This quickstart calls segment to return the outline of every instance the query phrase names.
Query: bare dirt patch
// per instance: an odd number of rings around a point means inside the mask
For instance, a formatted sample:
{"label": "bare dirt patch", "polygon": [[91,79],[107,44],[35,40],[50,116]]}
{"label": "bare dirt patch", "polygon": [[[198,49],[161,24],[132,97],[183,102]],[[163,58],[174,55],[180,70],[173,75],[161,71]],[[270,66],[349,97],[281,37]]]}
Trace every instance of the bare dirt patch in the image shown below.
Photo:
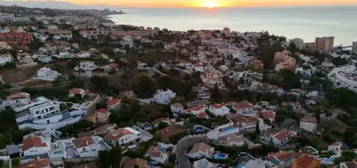
{"label": "bare dirt patch", "polygon": [[41,66],[32,66],[34,67],[19,68],[7,70],[4,70],[0,71],[0,74],[5,82],[6,83],[12,84],[22,82],[29,79],[35,75],[37,71],[37,70],[41,68]]}

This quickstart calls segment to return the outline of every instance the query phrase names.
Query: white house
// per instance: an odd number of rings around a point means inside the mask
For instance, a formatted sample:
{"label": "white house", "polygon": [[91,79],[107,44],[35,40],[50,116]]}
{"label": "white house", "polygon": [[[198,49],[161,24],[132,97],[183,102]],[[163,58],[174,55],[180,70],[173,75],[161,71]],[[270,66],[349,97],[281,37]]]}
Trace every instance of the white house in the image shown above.
{"label": "white house", "polygon": [[342,149],[342,142],[336,142],[332,144],[331,143],[328,147],[328,150],[333,152],[338,156],[340,156],[342,152],[341,147]]}
{"label": "white house", "polygon": [[187,154],[188,157],[191,158],[195,159],[206,158],[212,158],[212,157],[214,153],[215,149],[207,144],[202,142],[198,142],[200,143],[195,143],[191,149]]}
{"label": "white house", "polygon": [[240,130],[249,131],[249,132],[254,131],[256,130],[256,126],[258,122],[257,118],[253,117],[247,117],[240,114],[230,114],[226,116],[228,117],[227,118],[235,124]]}
{"label": "white house", "polygon": [[276,145],[279,146],[284,146],[289,143],[292,139],[293,137],[297,136],[297,132],[289,130],[284,129],[276,132],[273,132],[269,133],[262,138],[264,138],[266,142],[271,142]]}
{"label": "white house", "polygon": [[184,112],[186,114],[191,114],[196,116],[200,118],[208,118],[208,116],[205,111],[206,111],[207,107],[208,106],[202,105],[197,105],[199,106],[195,106],[191,108],[185,109]]}
{"label": "white house", "polygon": [[8,106],[12,107],[16,112],[17,110],[17,108],[20,107],[27,105],[31,103],[30,94],[23,92],[18,92],[20,93],[15,93],[10,95],[6,97],[6,99],[3,104],[5,105],[3,106]]}
{"label": "white house", "polygon": [[29,104],[19,108],[20,112],[16,116],[16,120],[17,124],[20,129],[28,128],[37,129],[57,129],[67,125],[72,124],[79,121],[87,111],[79,107],[75,107],[75,106],[70,109],[66,111],[60,111],[60,102],[50,100],[44,97],[38,97]]}
{"label": "white house", "polygon": [[245,142],[244,140],[244,136],[243,135],[233,134],[228,134],[230,135],[223,136],[218,139],[218,143],[221,145],[228,146],[244,146]]}
{"label": "white house", "polygon": [[119,128],[111,131],[105,134],[104,139],[109,143],[115,146],[123,145],[127,145],[136,144],[136,142],[140,140],[141,133],[131,128],[127,127],[125,128]]}
{"label": "white house", "polygon": [[165,90],[167,91],[161,90],[157,90],[157,91],[154,95],[151,101],[159,104],[170,104],[172,99],[176,97],[176,93],[169,89]]}
{"label": "white house", "polygon": [[84,72],[88,71],[92,71],[96,69],[97,67],[93,61],[82,61],[75,67],[75,71],[84,71]]}
{"label": "white house", "polygon": [[230,113],[230,109],[223,104],[213,104],[215,105],[211,105],[208,110],[210,110],[208,111],[216,116],[224,116]]}
{"label": "white house", "polygon": [[5,64],[13,62],[14,60],[11,54],[10,53],[6,53],[4,54],[0,54],[0,65],[5,65]]}
{"label": "white house", "polygon": [[272,124],[275,120],[276,116],[276,112],[271,110],[262,110],[261,113],[261,117],[266,120],[270,121]]}
{"label": "white house", "polygon": [[60,75],[61,77],[61,74],[54,70],[49,69],[51,68],[44,67],[40,69],[37,72],[37,74],[35,78],[38,79],[48,81],[52,81],[56,80]]}
{"label": "white house", "polygon": [[169,157],[169,154],[166,152],[161,150],[159,145],[154,145],[156,146],[152,145],[154,146],[150,146],[145,153],[145,157],[149,158],[149,159],[161,164],[165,164],[167,161]]}
{"label": "white house", "polygon": [[171,104],[170,108],[172,113],[174,114],[178,114],[183,113],[184,109],[183,105],[180,103],[173,103],[175,104]]}
{"label": "white house", "polygon": [[300,128],[308,132],[312,133],[316,131],[317,125],[317,119],[315,117],[307,116],[303,118],[300,121]]}
{"label": "white house", "polygon": [[335,68],[330,72],[329,72],[328,76],[329,80],[333,83],[336,88],[341,88],[345,87],[350,89],[355,92],[357,92],[357,80],[355,77],[357,73],[356,68],[354,65],[349,65],[347,66],[346,66]]}
{"label": "white house", "polygon": [[256,116],[256,114],[253,110],[253,104],[247,101],[241,101],[241,102],[233,104],[232,105],[232,109],[236,111],[236,113],[238,113],[245,116]]}
{"label": "white house", "polygon": [[106,150],[106,148],[104,147],[103,149],[102,144],[106,146],[104,141],[101,137],[97,136],[92,137],[90,136],[86,137],[81,137],[73,140],[73,143],[77,153],[79,157],[86,157],[84,158],[90,157],[94,157],[94,158],[98,157],[98,155],[99,151]]}
{"label": "white house", "polygon": [[52,62],[52,56],[41,54],[42,55],[38,55],[36,58],[37,61],[44,63],[48,63]]}
{"label": "white house", "polygon": [[121,99],[117,98],[109,97],[106,103],[107,104],[107,108],[110,110],[115,110],[120,108],[121,104]]}
{"label": "white house", "polygon": [[26,138],[22,141],[22,147],[24,155],[25,156],[39,156],[47,154],[49,150],[50,150],[49,145],[50,142],[44,142],[44,139],[42,139],[38,136],[34,136]]}
{"label": "white house", "polygon": [[57,140],[59,141],[52,142],[50,145],[50,151],[48,153],[49,158],[52,159],[60,159],[65,158],[67,157],[67,153],[66,149],[67,145],[65,145],[70,143],[66,143],[69,141],[67,140]]}
{"label": "white house", "polygon": [[78,53],[75,55],[79,58],[89,58],[91,56],[90,52],[84,51],[82,51]]}
{"label": "white house", "polygon": [[218,167],[217,164],[212,163],[206,159],[204,158],[199,160],[198,160],[193,163],[193,168],[214,168]]}

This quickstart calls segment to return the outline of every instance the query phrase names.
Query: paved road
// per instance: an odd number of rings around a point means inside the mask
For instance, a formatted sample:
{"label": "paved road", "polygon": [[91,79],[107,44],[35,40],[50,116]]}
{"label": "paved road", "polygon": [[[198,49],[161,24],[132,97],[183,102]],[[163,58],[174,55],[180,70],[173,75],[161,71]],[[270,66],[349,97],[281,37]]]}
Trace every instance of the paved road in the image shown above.
{"label": "paved road", "polygon": [[176,147],[176,151],[177,168],[189,168],[189,163],[186,153],[192,146],[195,143],[203,141],[204,142],[208,142],[208,139],[206,135],[190,135],[183,138],[177,143]]}

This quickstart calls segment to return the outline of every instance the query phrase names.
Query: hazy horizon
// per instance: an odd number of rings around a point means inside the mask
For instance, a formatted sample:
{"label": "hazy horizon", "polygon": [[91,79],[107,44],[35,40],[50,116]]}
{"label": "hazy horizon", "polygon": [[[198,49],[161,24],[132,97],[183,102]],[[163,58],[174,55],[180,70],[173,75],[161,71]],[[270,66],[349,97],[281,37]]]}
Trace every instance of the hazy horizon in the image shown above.
{"label": "hazy horizon", "polygon": [[280,8],[303,7],[312,7],[347,6],[357,6],[357,1],[351,0],[342,0],[338,1],[334,0],[330,0],[322,2],[318,0],[301,0],[303,1],[292,0],[279,2],[283,0],[269,0],[265,2],[256,2],[259,0],[253,0],[249,2],[243,2],[240,0],[195,0],[191,1],[187,0],[174,0],[167,2],[157,3],[163,0],[153,0],[142,3],[143,0],[132,0],[129,2],[124,2],[121,0],[116,1],[112,0],[104,0],[100,3],[97,3],[97,1],[91,0],[18,0],[0,0],[0,5],[17,5],[27,7],[49,8],[76,9],[76,8],[80,9],[85,8],[83,9],[97,8],[101,9],[106,8],[169,8],[234,8]]}

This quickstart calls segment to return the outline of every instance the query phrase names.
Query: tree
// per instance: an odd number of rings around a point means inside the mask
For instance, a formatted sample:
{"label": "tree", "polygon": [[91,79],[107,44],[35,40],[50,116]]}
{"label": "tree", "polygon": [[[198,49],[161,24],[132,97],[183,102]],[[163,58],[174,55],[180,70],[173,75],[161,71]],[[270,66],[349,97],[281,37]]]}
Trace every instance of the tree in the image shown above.
{"label": "tree", "polygon": [[219,89],[217,84],[216,84],[211,93],[211,100],[215,102],[221,102],[222,101],[222,97]]}
{"label": "tree", "polygon": [[12,166],[15,167],[19,166],[20,165],[20,161],[22,161],[18,158],[15,158],[11,160]]}
{"label": "tree", "polygon": [[326,95],[329,101],[339,107],[357,107],[357,103],[356,105],[357,99],[357,94],[347,88],[339,88],[335,89],[330,89],[326,91]]}
{"label": "tree", "polygon": [[100,151],[98,157],[98,161],[101,168],[109,168],[120,167],[120,163],[122,156],[122,152],[120,147],[115,147],[109,151]]}
{"label": "tree", "polygon": [[273,42],[275,43],[271,44],[270,40],[261,39],[259,46],[260,50],[259,49],[258,54],[262,60],[264,64],[264,68],[267,69],[272,69],[274,65],[273,62],[275,53],[282,50],[283,49],[280,44],[279,42]]}
{"label": "tree", "polygon": [[256,124],[256,134],[259,135],[260,133],[259,121],[257,121]]}
{"label": "tree", "polygon": [[300,88],[301,86],[299,77],[292,71],[288,70],[281,70],[279,73],[279,75],[282,79],[282,83],[279,84],[286,89],[293,89]]}
{"label": "tree", "polygon": [[111,87],[109,86],[108,82],[108,78],[104,77],[101,77],[95,76],[90,79],[90,80],[94,86],[94,89],[101,92],[106,93],[108,93],[109,92]]}
{"label": "tree", "polygon": [[156,86],[153,80],[146,76],[141,76],[138,78],[133,80],[132,87],[135,93],[136,94],[140,97],[145,98],[152,97],[152,96],[156,90]]}

